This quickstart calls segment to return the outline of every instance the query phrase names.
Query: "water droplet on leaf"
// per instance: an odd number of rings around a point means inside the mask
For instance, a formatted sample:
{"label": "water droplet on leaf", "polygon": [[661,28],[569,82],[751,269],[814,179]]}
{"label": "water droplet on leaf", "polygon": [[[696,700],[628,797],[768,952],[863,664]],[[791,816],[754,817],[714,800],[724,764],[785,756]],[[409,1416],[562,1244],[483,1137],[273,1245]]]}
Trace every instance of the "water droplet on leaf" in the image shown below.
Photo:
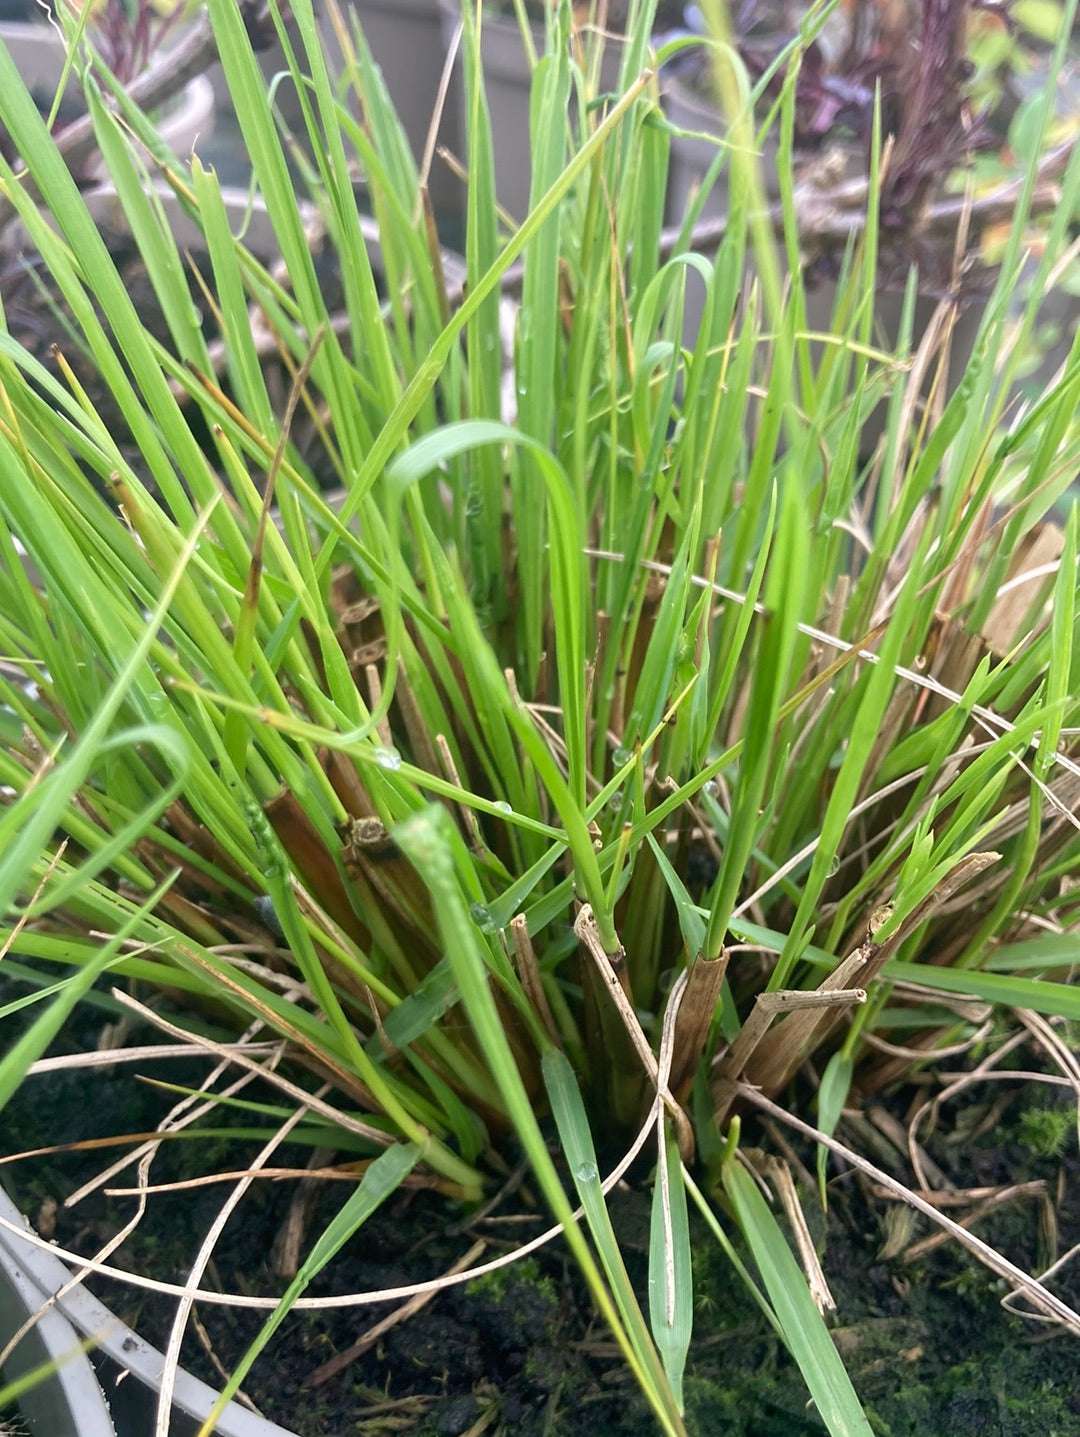
{"label": "water droplet on leaf", "polygon": [[497,924],[489,908],[479,903],[472,903],[470,907],[470,915],[478,928],[483,932],[492,933],[497,931]]}

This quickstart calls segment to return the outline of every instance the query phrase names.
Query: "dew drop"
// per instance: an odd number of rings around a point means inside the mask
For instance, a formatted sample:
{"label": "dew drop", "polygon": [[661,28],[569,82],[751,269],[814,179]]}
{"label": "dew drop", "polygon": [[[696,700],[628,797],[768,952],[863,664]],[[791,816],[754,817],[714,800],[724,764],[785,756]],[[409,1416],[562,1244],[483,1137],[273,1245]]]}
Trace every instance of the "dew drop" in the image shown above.
{"label": "dew drop", "polygon": [[630,762],[633,756],[630,750],[623,746],[619,746],[614,749],[612,757],[614,765],[620,768]]}
{"label": "dew drop", "polygon": [[598,1170],[595,1164],[589,1160],[578,1165],[575,1171],[575,1175],[578,1181],[582,1183],[588,1183],[595,1182],[599,1176]]}
{"label": "dew drop", "polygon": [[719,795],[719,786],[715,780],[709,780],[703,786],[702,792],[707,797],[711,799],[717,799]]}
{"label": "dew drop", "polygon": [[511,803],[504,801],[496,801],[494,805],[495,809],[500,813],[508,815],[513,814],[513,809]]}
{"label": "dew drop", "polygon": [[478,928],[483,932],[492,933],[497,931],[497,925],[489,908],[479,903],[472,903],[470,907],[470,915]]}
{"label": "dew drop", "polygon": [[375,761],[378,766],[388,771],[398,771],[402,765],[402,757],[396,750],[389,748],[378,748],[375,752]]}

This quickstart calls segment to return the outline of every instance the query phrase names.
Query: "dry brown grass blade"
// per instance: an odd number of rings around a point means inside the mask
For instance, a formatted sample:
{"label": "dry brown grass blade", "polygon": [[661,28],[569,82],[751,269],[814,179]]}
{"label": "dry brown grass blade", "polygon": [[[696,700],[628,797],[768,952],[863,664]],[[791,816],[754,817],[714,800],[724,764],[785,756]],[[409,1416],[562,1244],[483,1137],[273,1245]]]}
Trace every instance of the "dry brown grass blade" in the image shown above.
{"label": "dry brown grass blade", "polygon": [[[214,1110],[216,1105],[213,1100],[200,1100],[203,1095],[211,1091],[231,1066],[231,1059],[217,1054],[218,1062],[195,1091],[181,1098],[158,1124],[158,1133],[187,1128]],[[73,1208],[93,1192],[135,1163],[140,1161],[147,1152],[155,1153],[157,1149],[155,1142],[149,1142],[113,1162],[65,1198],[64,1207]],[[256,1064],[253,1070],[242,1071],[219,1095],[226,1098],[235,1096],[256,1079],[261,1069]],[[276,1043],[266,1057],[267,1066],[274,1067],[283,1055],[285,1044]],[[251,1024],[242,1036],[249,1039],[263,1029],[260,1021]]]}
{"label": "dry brown grass blade", "polygon": [[[347,1092],[358,1101],[373,1110],[377,1107],[371,1094],[355,1075],[335,1061],[325,1050],[317,1047],[303,1030],[290,1022],[280,1011],[265,1003],[248,988],[238,982],[222,967],[212,965],[194,949],[184,949],[185,955],[195,966],[199,967],[219,986],[234,994],[243,1007],[253,1010],[268,1028],[295,1045],[296,1055],[302,1055],[323,1076],[330,1076],[343,1091]],[[212,1044],[208,1041],[203,1045],[219,1056],[228,1055],[242,1066],[251,1066],[244,1055],[228,1049],[228,1045]],[[153,1019],[162,1030],[188,1036],[187,1030],[166,1025],[165,1021],[155,1014]],[[303,1090],[297,1088],[297,1094],[303,1097]]]}
{"label": "dry brown grass blade", "polygon": [[993,1019],[988,1019],[973,1032],[967,1039],[943,1046],[935,1046],[941,1030],[937,1030],[927,1035],[925,1042],[920,1039],[920,1046],[908,1046],[891,1043],[870,1032],[863,1032],[862,1040],[867,1046],[884,1055],[896,1058],[904,1063],[923,1062],[930,1058],[936,1062],[947,1057],[959,1056],[969,1051],[983,1041],[993,1028]]}
{"label": "dry brown grass blade", "polygon": [[121,990],[113,989],[113,996],[152,1025],[180,1040],[188,1039],[241,1067],[246,1068],[287,1094],[300,1104],[304,1104],[341,1127],[382,1147],[390,1146],[396,1139],[382,1130],[355,1118],[312,1094],[278,1073],[265,1070],[243,1054],[198,1035],[193,1035]]}
{"label": "dry brown grass blade", "polygon": [[[182,1344],[188,1321],[194,1305],[194,1294],[210,1261],[227,1223],[254,1180],[255,1176],[307,1115],[308,1108],[302,1104],[287,1118],[253,1158],[249,1168],[233,1188],[221,1206],[207,1232],[189,1271],[174,1318],[165,1350],[159,1388],[153,1437],[169,1437],[173,1400]],[[325,1085],[316,1096],[322,1098],[329,1089]]]}
{"label": "dry brown grass blade", "polygon": [[[800,1017],[816,1022],[823,1010],[833,1011],[865,1003],[867,994],[862,988],[847,988],[841,981],[834,990],[824,986],[812,991],[790,990],[758,994],[753,1008],[727,1052],[719,1060],[711,1089],[716,1123],[723,1125],[734,1099],[739,1079],[762,1044],[775,1017],[787,1013],[792,1015],[790,1021]],[[852,970],[851,966],[858,955],[854,955],[829,977],[836,978],[844,970],[845,979]]]}
{"label": "dry brown grass blade", "polygon": [[1064,546],[1064,537],[1060,527],[1052,523],[1035,525],[1020,541],[1010,564],[1007,578],[981,628],[981,636],[993,653],[1002,658],[1010,653],[1021,631],[1021,626],[1040,592],[1039,580],[1049,578],[1055,570]]}
{"label": "dry brown grass blade", "polygon": [[[968,1207],[994,1197],[1005,1189],[1000,1185],[945,1191],[924,1190],[921,1195],[936,1207],[944,1209]],[[872,1196],[881,1200],[897,1203],[904,1201],[892,1192],[869,1184],[867,1189]]]}
{"label": "dry brown grass blade", "polygon": [[1076,1116],[1077,1139],[1080,1144],[1080,1062],[1070,1046],[1058,1034],[1049,1020],[1042,1015],[1028,1010],[1015,1010],[1019,1020],[1031,1035],[1033,1040],[1047,1055],[1072,1088],[1077,1107]]}
{"label": "dry brown grass blade", "polygon": [[[1003,1205],[1028,1197],[1046,1198],[1046,1182],[1040,1179],[1004,1187],[984,1199],[966,1215],[958,1220],[958,1225],[968,1231],[991,1213]],[[916,1262],[952,1240],[953,1234],[946,1232],[937,1232],[911,1245],[902,1255],[902,1261],[907,1264]]]}
{"label": "dry brown grass blade", "polygon": [[1036,1279],[942,1212],[921,1196],[834,1138],[791,1114],[749,1084],[740,1083],[737,1095],[753,1106],[824,1146],[870,1178],[879,1186],[900,1198],[951,1235],[979,1261],[1023,1293],[1042,1314],[1066,1328],[1074,1335],[1080,1337],[1080,1314]]}
{"label": "dry brown grass blade", "polygon": [[[419,1294],[465,1283],[510,1266],[562,1236],[565,1228],[559,1222],[517,1248],[456,1274],[395,1287],[320,1297],[300,1297],[293,1306],[296,1311],[349,1309],[384,1302],[405,1300]],[[0,1228],[34,1249],[50,1253],[53,1257],[139,1290],[177,1297],[185,1296],[185,1287],[120,1268],[96,1259],[87,1259],[80,1254],[43,1238],[33,1229],[0,1216]],[[637,1160],[657,1125],[660,1103],[659,1098],[651,1107],[629,1148],[600,1184],[605,1195],[613,1190]],[[281,1299],[201,1288],[192,1294],[198,1302],[209,1305],[257,1311],[272,1311]],[[308,1107],[317,1108],[313,1094],[304,1094]],[[579,1206],[573,1213],[573,1221],[580,1221],[584,1210]]]}
{"label": "dry brown grass blade", "polygon": [[918,1159],[919,1170],[937,1185],[938,1190],[952,1190],[953,1186],[937,1163],[918,1145],[912,1143],[908,1130],[886,1109],[880,1105],[872,1104],[867,1107],[865,1114],[867,1120],[890,1142],[901,1156],[912,1155]]}
{"label": "dry brown grass blade", "polygon": [[[230,1373],[218,1355],[209,1332],[199,1315],[197,1310],[193,1309],[190,1317],[191,1327],[223,1386],[229,1381]],[[236,1400],[258,1416],[263,1416],[252,1399],[241,1389],[236,1392]]]}
{"label": "dry brown grass blade", "polygon": [[[775,1028],[759,1046],[752,1064],[747,1066],[747,1081],[771,1094],[780,1091],[790,1080],[808,1053],[824,1041],[837,1021],[837,1013],[794,1014]],[[949,873],[935,891],[915,909],[885,942],[878,944],[872,935],[888,918],[888,910],[876,910],[870,921],[868,938],[845,963],[857,957],[862,957],[858,973],[860,985],[866,988],[877,979],[906,938],[925,922],[961,888],[1000,858],[999,853],[975,853],[965,858]],[[835,982],[844,969],[842,964],[820,986]]]}
{"label": "dry brown grass blade", "polygon": [[[1018,1291],[1012,1291],[1001,1300],[1001,1306],[1007,1311],[1028,1320],[1041,1321],[1048,1321],[1045,1315],[1015,1306],[1017,1301],[1023,1294]],[[1080,1253],[1080,1242],[1064,1253],[1039,1275],[1039,1280],[1044,1282],[1048,1278],[1057,1274]]]}
{"label": "dry brown grass blade", "polygon": [[[591,908],[587,904],[582,906],[575,922],[575,931],[594,963],[651,1085],[662,1100],[674,1123],[681,1154],[685,1162],[692,1161],[695,1148],[692,1126],[684,1110],[676,1100],[666,1082],[662,1083],[659,1064],[645,1033],[613,959],[603,947]],[[619,967],[625,969],[625,958]]]}
{"label": "dry brown grass blade", "polygon": [[337,866],[299,800],[287,790],[283,790],[263,806],[273,829],[306,887],[340,927],[361,947],[370,946],[370,935],[354,911]]}
{"label": "dry brown grass blade", "polygon": [[288,395],[277,441],[265,481],[257,528],[252,550],[241,609],[240,625],[248,624],[253,634],[262,578],[264,546],[278,477],[287,452],[290,434],[297,407],[304,392],[316,358],[326,335],[325,326],[321,326],[316,332],[301,365],[295,374]]}
{"label": "dry brown grass blade", "polygon": [[394,699],[407,735],[409,749],[417,766],[432,774],[439,772],[436,750],[432,743],[430,734],[420,709],[404,659],[398,659],[397,679],[394,689]]}
{"label": "dry brown grass blade", "polygon": [[[784,708],[800,707],[854,661],[877,665],[881,658],[869,647],[879,638],[885,627],[885,622],[877,623],[853,644],[814,625],[801,622],[796,625],[799,633],[837,652],[839,657],[815,674],[787,703]],[[903,665],[895,665],[893,671],[899,679],[953,704],[963,704],[963,695],[932,677]],[[999,713],[980,704],[974,704],[971,709],[972,717],[982,721],[994,737],[1015,731],[1017,725]],[[709,589],[719,597],[733,603],[744,604],[748,602],[746,594],[696,575],[690,575],[689,583],[695,587]],[[587,557],[620,563],[626,563],[625,555],[615,550],[586,547],[583,551]],[[1053,753],[1053,764],[1080,778],[1080,765],[1064,751],[1058,750]],[[654,572],[670,575],[672,566],[655,560],[641,559],[638,566]],[[1007,513],[994,523],[986,538],[998,534],[1011,514]],[[769,611],[762,601],[753,605],[755,613],[766,617]],[[922,592],[926,592],[944,576],[939,574],[927,580]],[[727,741],[732,742],[739,737],[738,725],[734,723]]]}
{"label": "dry brown grass blade", "polygon": [[0,948],[0,963],[6,957],[31,917],[38,900],[47,886],[54,872],[61,862],[67,849],[69,840],[65,837],[50,858],[43,873],[28,902],[24,907]]}
{"label": "dry brown grass blade", "polygon": [[719,1002],[729,957],[725,949],[716,959],[708,959],[702,954],[697,955],[690,964],[674,1037],[671,1088],[680,1102],[684,1101],[704,1050],[710,1028]]}
{"label": "dry brown grass blade", "polygon": [[522,913],[512,918],[510,926],[514,949],[516,971],[526,993],[550,1037],[558,1047],[562,1048],[562,1041],[544,989],[539,964],[528,931],[527,919]]}
{"label": "dry brown grass blade", "polygon": [[[334,1152],[329,1148],[319,1148],[311,1152],[302,1174],[293,1170],[292,1175],[299,1177],[284,1220],[275,1236],[270,1255],[270,1267],[278,1277],[290,1280],[296,1276],[301,1262],[303,1239],[307,1224],[318,1190],[318,1181],[314,1175],[316,1170],[323,1171],[333,1158]],[[263,1168],[264,1174],[273,1170]],[[351,1174],[355,1183],[357,1173]]]}
{"label": "dry brown grass blade", "polygon": [[823,1317],[837,1310],[837,1305],[829,1287],[810,1232],[789,1165],[773,1156],[765,1161],[765,1175],[772,1182],[791,1228],[797,1253],[807,1279],[807,1283],[814,1302]]}
{"label": "dry brown grass blade", "polygon": [[[349,1182],[355,1185],[374,1159],[363,1159],[347,1167],[262,1168],[255,1176],[261,1180],[273,1181],[300,1180]],[[170,1182],[138,1186],[105,1188],[105,1195],[110,1197],[148,1195],[194,1190],[227,1182],[235,1182],[247,1175],[250,1170],[245,1168],[206,1174],[198,1177]],[[422,1179],[418,1182],[407,1179],[401,1186],[431,1186]]]}
{"label": "dry brown grass blade", "polygon": [[[26,1077],[73,1069],[110,1068],[120,1064],[168,1059],[187,1059],[212,1051],[194,1044],[169,1045],[163,1044],[68,1054],[38,1060],[26,1071]],[[254,1055],[271,1051],[276,1045],[272,1042],[263,1041],[225,1045],[229,1050]]]}
{"label": "dry brown grass blade", "polygon": [[[65,1199],[65,1207],[71,1208],[87,1194],[103,1184],[109,1176],[134,1162],[138,1163],[138,1187],[134,1193],[138,1200],[134,1213],[104,1245],[87,1264],[79,1263],[68,1282],[62,1286],[35,1312],[16,1331],[0,1354],[0,1368],[6,1365],[10,1354],[42,1317],[68,1293],[82,1283],[93,1270],[93,1264],[103,1262],[122,1246],[141,1223],[146,1211],[146,1198],[150,1169],[160,1149],[162,1135],[187,1127],[214,1107],[210,1102],[198,1105],[196,1093],[186,1096],[168,1112],[151,1139]],[[228,1068],[228,1063],[222,1060],[205,1078],[199,1092],[208,1092]],[[254,1073],[245,1073],[225,1090],[223,1096],[230,1097],[254,1080]],[[276,1044],[266,1056],[266,1064],[272,1068],[281,1057],[284,1045]],[[258,1031],[260,1025],[252,1024],[242,1037],[248,1038]]]}
{"label": "dry brown grass blade", "polygon": [[[440,768],[448,781],[460,789],[464,786],[446,734],[436,734],[435,741],[440,762],[431,768],[431,772],[438,772]],[[466,833],[474,852],[482,851],[484,845],[477,812],[467,804],[458,804],[457,808]]]}

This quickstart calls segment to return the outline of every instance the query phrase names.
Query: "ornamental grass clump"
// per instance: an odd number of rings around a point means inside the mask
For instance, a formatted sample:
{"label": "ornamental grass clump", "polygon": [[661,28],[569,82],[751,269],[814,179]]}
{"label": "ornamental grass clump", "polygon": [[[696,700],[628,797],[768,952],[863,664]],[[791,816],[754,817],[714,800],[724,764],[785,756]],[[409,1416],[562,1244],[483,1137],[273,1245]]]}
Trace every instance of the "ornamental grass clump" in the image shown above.
{"label": "ornamental grass clump", "polygon": [[[169,328],[166,342],[146,332],[58,149],[1,47],[0,114],[27,169],[0,162],[1,195],[68,316],[70,345],[37,359],[0,326],[0,755],[4,971],[26,983],[41,1014],[0,1063],[3,1102],[93,985],[106,985],[134,1018],[271,1083],[284,1112],[252,1167],[298,1135],[353,1162],[357,1181],[227,1385],[229,1396],[310,1281],[399,1188],[437,1188],[451,1212],[484,1199],[521,1156],[664,1432],[679,1433],[694,1289],[688,1213],[695,1209],[759,1297],[832,1433],[870,1432],[802,1269],[739,1144],[762,1101],[830,1136],[842,1108],[974,1035],[969,998],[1077,1019],[1080,1006],[1039,936],[1078,921],[1076,515],[1066,505],[1080,457],[1080,342],[1037,402],[1010,402],[1044,297],[1067,271],[1080,161],[1068,158],[1021,307],[1014,302],[1039,175],[1032,161],[969,366],[949,394],[950,300],[915,352],[882,348],[874,321],[877,201],[889,148],[873,125],[868,211],[846,244],[832,330],[808,331],[790,161],[799,55],[829,7],[814,6],[782,61],[786,78],[764,121],[780,130],[780,232],[763,202],[750,80],[722,43],[710,50],[729,121],[730,219],[713,253],[663,228],[668,143],[649,45],[655,0],[631,5],[617,93],[599,95],[570,56],[571,5],[552,6],[534,83],[532,209],[506,233],[495,200],[476,6],[463,10],[467,282],[447,285],[423,184],[361,36],[331,6],[350,58],[340,91],[326,70],[312,0],[293,0],[291,29],[270,4],[308,132],[304,153],[283,143],[239,5],[208,0],[224,72],[284,264],[267,270],[229,229],[214,172],[170,153],[89,49],[76,62],[100,148]],[[633,1290],[604,1194],[629,1171],[653,1186],[649,1291]],[[191,280],[151,181],[165,179],[204,237],[210,278]],[[71,360],[89,356],[123,418],[123,439],[100,422]],[[339,493],[328,494],[290,438],[298,415],[314,424]],[[312,254],[310,205],[317,211],[344,304],[329,309]],[[191,1270],[167,1357],[174,1372],[192,1298],[221,1300],[201,1279],[212,1243]],[[271,405],[264,372],[270,355],[292,375],[288,403]],[[705,296],[701,327],[687,348],[682,309],[691,288]],[[381,227],[377,256],[360,233],[361,198]],[[280,1041],[280,1061],[238,1047],[240,1036]],[[1059,71],[1075,5],[1068,7],[1050,78]],[[904,1050],[878,1036],[902,1026]]]}

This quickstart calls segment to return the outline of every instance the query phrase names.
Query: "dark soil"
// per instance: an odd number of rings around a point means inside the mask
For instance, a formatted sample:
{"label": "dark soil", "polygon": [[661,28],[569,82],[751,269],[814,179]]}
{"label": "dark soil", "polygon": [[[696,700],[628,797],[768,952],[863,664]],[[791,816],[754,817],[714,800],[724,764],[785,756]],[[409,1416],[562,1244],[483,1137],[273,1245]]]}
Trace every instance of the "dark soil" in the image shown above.
{"label": "dark soil", "polygon": [[[653,1422],[559,1244],[502,1272],[443,1293],[331,1381],[312,1389],[309,1376],[386,1313],[384,1306],[304,1315],[290,1320],[256,1367],[246,1391],[264,1413],[304,1437],[405,1433],[444,1437],[470,1432],[636,1437],[654,1430]],[[1002,1310],[1003,1285],[950,1243],[916,1264],[880,1255],[907,1211],[870,1195],[852,1174],[832,1174],[827,1220],[811,1189],[801,1193],[838,1306],[834,1336],[879,1437],[1067,1437],[1080,1432],[1080,1344]],[[1048,1209],[1057,1223],[1055,1255],[1080,1240],[1080,1169],[1064,1099],[1018,1087],[988,1132],[974,1131],[1000,1093],[972,1090],[969,1102],[947,1109],[927,1149],[952,1180],[962,1187],[1044,1179],[1049,1203],[1025,1200],[998,1210],[979,1226],[981,1235],[1031,1272],[1051,1262]],[[695,1334],[686,1383],[688,1427],[703,1437],[791,1437],[822,1432],[797,1372],[707,1232],[695,1225]],[[468,1219],[431,1193],[413,1192],[380,1211],[309,1290],[310,1295],[366,1290],[424,1279],[445,1271],[480,1236],[492,1256],[538,1230],[524,1189],[498,1213],[526,1220],[452,1231]],[[30,1079],[4,1114],[6,1150],[153,1127],[173,1100],[121,1069]],[[54,1223],[57,1241],[90,1253],[129,1215],[131,1199],[93,1197],[71,1212],[53,1205],[113,1154],[97,1152],[29,1160],[3,1174],[29,1212]],[[284,1288],[271,1260],[296,1185],[256,1183],[219,1245],[204,1285],[271,1296]],[[153,1197],[149,1216],[115,1261],[175,1282],[186,1278],[190,1260],[229,1189],[225,1184]],[[165,1144],[151,1174],[153,1183],[241,1167],[251,1144],[206,1140]],[[643,1183],[616,1194],[612,1211],[638,1292],[645,1290],[649,1203]],[[153,1343],[165,1343],[174,1304],[117,1284],[96,1283],[97,1292]],[[228,1369],[261,1325],[257,1315],[204,1305],[198,1312],[217,1357]],[[862,1125],[840,1133],[877,1163],[903,1174],[901,1155]],[[306,1223],[308,1243],[344,1199],[340,1184],[324,1184]],[[199,1377],[221,1385],[203,1345],[189,1332],[183,1360]],[[156,1067],[171,1082],[195,1085],[206,1065],[173,1062]],[[71,1037],[92,1044],[105,1015],[86,1009]],[[1073,1264],[1056,1285],[1064,1299],[1080,1305],[1080,1273]],[[282,1148],[282,1161],[303,1166],[311,1151]],[[906,1242],[928,1236],[930,1227],[916,1219]],[[138,1418],[119,1437],[146,1437]],[[815,1155],[795,1145],[811,1171]]]}

